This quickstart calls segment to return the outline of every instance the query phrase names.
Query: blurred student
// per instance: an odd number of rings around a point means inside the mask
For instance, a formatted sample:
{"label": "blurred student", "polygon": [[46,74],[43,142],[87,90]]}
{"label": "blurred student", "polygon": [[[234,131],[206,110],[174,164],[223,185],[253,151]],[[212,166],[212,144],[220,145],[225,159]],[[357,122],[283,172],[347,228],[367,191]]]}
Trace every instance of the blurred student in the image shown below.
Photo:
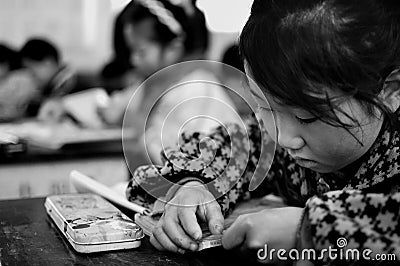
{"label": "blurred student", "polygon": [[23,66],[27,68],[32,74],[36,81],[40,89],[40,94],[35,101],[33,101],[29,107],[29,115],[34,116],[38,115],[40,118],[45,120],[52,119],[59,116],[57,114],[62,112],[59,99],[73,90],[76,84],[76,75],[69,67],[61,62],[60,54],[55,45],[44,39],[29,39],[21,49],[20,53],[21,55]]}
{"label": "blurred student", "polygon": [[[208,46],[208,31],[206,27],[204,14],[194,5],[196,1],[182,1],[178,4],[174,4],[170,1],[160,0],[145,1],[141,0],[135,0],[135,4],[127,11],[123,19],[123,31],[125,39],[131,52],[130,57],[132,65],[139,76],[146,78],[165,67],[181,62],[190,60],[203,59]],[[177,88],[163,97],[156,107],[153,113],[153,118],[146,132],[146,141],[151,145],[147,148],[151,158],[159,160],[159,152],[161,148],[160,132],[167,114],[183,101],[195,97],[212,97],[233,106],[233,104],[223,88],[198,83],[194,86]],[[162,82],[158,79],[159,83],[150,81],[144,84],[145,88],[135,95],[136,106],[129,106],[129,113],[135,112],[136,121],[130,120],[126,122],[135,126],[141,125],[147,114],[142,111],[153,105],[152,99],[154,95],[160,94],[175,84],[179,84],[186,80],[200,79],[205,80],[216,80],[215,74],[201,67],[193,66],[173,75],[168,75],[162,78]],[[179,128],[185,124],[187,115],[203,109],[209,116],[214,116],[221,112],[220,103],[199,102],[186,107],[186,109],[175,113],[169,121],[174,121],[164,125],[163,132],[163,144],[167,146],[176,144]],[[113,96],[108,108],[101,109],[100,113],[108,124],[122,124],[124,114],[133,93],[140,83],[138,83]],[[190,123],[191,127],[201,131],[206,131],[216,124],[203,119]],[[236,116],[225,114],[223,122],[236,121]]]}
{"label": "blurred student", "polygon": [[0,122],[13,121],[25,117],[28,105],[38,94],[37,85],[32,76],[25,70],[21,68],[20,59],[18,53],[6,45],[0,44]]}
{"label": "blurred student", "polygon": [[134,3],[134,1],[129,2],[124,8],[117,16],[114,23],[113,34],[113,56],[111,60],[102,68],[100,75],[104,88],[109,92],[120,90],[125,88],[132,84],[135,81],[136,77],[130,58],[130,49],[127,44],[124,37],[123,28],[123,18],[126,13],[131,7]]}

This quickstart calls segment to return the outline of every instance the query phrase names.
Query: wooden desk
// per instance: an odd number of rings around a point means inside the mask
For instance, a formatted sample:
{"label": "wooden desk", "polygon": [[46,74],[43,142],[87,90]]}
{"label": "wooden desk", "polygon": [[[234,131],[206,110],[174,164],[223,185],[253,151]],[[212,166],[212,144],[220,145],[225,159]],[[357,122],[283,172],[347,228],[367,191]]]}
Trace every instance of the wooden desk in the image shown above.
{"label": "wooden desk", "polygon": [[58,265],[158,265],[167,266],[172,265],[176,266],[183,265],[249,265],[248,261],[245,262],[236,256],[231,252],[226,251],[221,248],[216,248],[196,253],[180,255],[164,252],[160,252],[154,249],[146,237],[142,242],[142,246],[137,249],[131,250],[97,253],[87,255],[83,255],[75,252],[69,244],[57,230],[46,213],[44,206],[44,198],[37,198],[21,200],[0,201],[0,265],[38,265],[42,266],[49,265],[53,266]]}

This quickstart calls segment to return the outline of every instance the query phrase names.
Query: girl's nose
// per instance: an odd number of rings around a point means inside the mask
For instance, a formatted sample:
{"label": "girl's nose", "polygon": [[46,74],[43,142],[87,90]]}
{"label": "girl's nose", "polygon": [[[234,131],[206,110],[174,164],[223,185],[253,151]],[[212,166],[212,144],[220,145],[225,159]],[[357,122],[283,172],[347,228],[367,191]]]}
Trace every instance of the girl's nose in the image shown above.
{"label": "girl's nose", "polygon": [[305,144],[304,140],[299,133],[300,132],[297,123],[296,123],[291,119],[285,119],[284,117],[280,116],[276,116],[275,119],[276,124],[277,128],[277,141],[280,146],[286,149],[291,150],[298,150],[302,148]]}

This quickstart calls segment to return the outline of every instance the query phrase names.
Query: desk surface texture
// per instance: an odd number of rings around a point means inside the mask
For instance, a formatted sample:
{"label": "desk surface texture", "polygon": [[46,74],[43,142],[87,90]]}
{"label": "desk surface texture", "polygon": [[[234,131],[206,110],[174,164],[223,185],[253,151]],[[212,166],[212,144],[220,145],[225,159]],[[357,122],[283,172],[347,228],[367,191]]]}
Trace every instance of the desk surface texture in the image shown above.
{"label": "desk surface texture", "polygon": [[160,265],[164,266],[191,265],[249,265],[249,263],[235,256],[233,252],[226,251],[221,248],[216,248],[196,253],[180,255],[164,252],[160,252],[154,249],[146,238],[142,241],[142,245],[138,249],[132,250],[118,251],[84,255],[74,252],[72,248],[69,244],[58,231],[47,215],[44,208],[44,198],[4,201],[0,201],[0,266],[9,265]]}

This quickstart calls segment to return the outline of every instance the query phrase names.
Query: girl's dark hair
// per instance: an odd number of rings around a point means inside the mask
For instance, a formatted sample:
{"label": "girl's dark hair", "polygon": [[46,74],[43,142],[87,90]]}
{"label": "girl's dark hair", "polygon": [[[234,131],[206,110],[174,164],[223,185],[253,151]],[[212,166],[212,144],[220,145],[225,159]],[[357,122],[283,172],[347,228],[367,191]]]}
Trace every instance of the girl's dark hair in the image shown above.
{"label": "girl's dark hair", "polygon": [[244,68],[243,61],[240,55],[239,48],[239,47],[236,43],[231,45],[225,50],[225,51],[222,58],[222,63],[229,65],[243,72],[245,71]]}
{"label": "girl's dark hair", "polygon": [[307,110],[320,119],[332,125],[341,126],[348,129],[350,125],[342,123],[332,110],[335,109],[352,118],[336,107],[343,97],[328,98],[326,88],[354,98],[363,104],[370,115],[376,115],[373,107],[377,107],[390,117],[391,111],[377,97],[388,74],[400,65],[400,10],[398,2],[393,0],[254,0],[250,16],[241,34],[240,41],[240,51],[251,70],[256,82],[277,100],[285,104]]}
{"label": "girl's dark hair", "polygon": [[[205,17],[202,11],[195,6],[196,1],[192,0],[194,11],[192,14],[187,14],[184,8],[180,6],[172,4],[172,1],[164,0],[153,0],[160,3],[170,12],[171,12],[175,20],[179,23],[183,30],[184,44],[185,53],[198,52],[205,52],[207,49],[209,40],[208,31],[206,25]],[[134,1],[134,3],[130,9],[124,14],[123,23],[137,23],[149,18],[155,19],[155,33],[154,40],[165,46],[178,37],[182,37],[173,32],[169,27],[162,23],[158,17],[152,13],[151,13],[149,9],[140,3],[140,1]]]}

